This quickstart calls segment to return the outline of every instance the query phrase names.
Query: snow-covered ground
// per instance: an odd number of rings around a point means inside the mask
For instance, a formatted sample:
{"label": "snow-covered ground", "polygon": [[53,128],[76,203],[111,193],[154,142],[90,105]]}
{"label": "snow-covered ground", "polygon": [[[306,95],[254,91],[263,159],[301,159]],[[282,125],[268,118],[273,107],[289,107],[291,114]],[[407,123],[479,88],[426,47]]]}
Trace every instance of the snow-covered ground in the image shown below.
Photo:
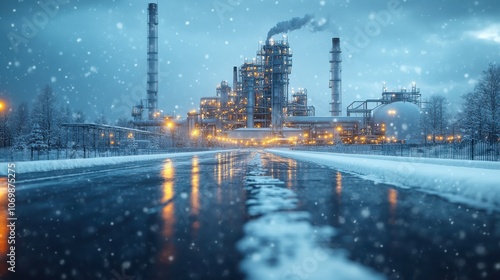
{"label": "snow-covered ground", "polygon": [[500,162],[487,162],[460,160],[451,160],[367,155],[353,155],[306,151],[294,151],[282,149],[270,149],[265,151],[299,160],[304,160],[359,175],[367,179],[382,183],[386,183],[406,188],[417,188],[446,198],[452,201],[460,202],[490,210],[500,210]]}
{"label": "snow-covered ground", "polygon": [[265,175],[266,171],[261,161],[260,154],[256,154],[249,164],[250,170],[246,179],[246,188],[249,193],[247,203],[249,215],[253,217],[244,227],[244,236],[238,243],[237,248],[245,255],[240,267],[249,280],[298,279],[314,279],[319,280],[326,279],[363,279],[367,280],[384,278],[372,270],[357,263],[348,260],[344,252],[338,250],[334,251],[324,246],[335,232],[334,228],[330,226],[313,226],[310,222],[310,213],[303,211],[297,211],[298,199],[296,194],[291,190],[286,188],[282,181]]}
{"label": "snow-covered ground", "polygon": [[[113,165],[132,162],[171,158],[206,154],[224,152],[224,150],[214,150],[216,151],[192,152],[172,153],[151,155],[129,156],[108,157],[102,158],[78,159],[54,160],[46,160],[26,162],[16,162],[16,168],[15,166],[16,173],[44,172],[58,170],[64,170],[78,168],[85,168],[89,167]],[[8,162],[0,162],[0,176],[5,176],[7,173]]]}

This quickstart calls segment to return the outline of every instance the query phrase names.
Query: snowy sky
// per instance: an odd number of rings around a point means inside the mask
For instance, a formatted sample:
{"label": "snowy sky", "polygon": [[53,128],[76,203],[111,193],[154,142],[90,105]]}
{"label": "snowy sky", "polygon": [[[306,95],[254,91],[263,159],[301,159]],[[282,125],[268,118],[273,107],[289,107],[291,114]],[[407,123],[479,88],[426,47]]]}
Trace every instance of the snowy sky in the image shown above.
{"label": "snowy sky", "polygon": [[[294,88],[303,87],[308,89],[310,104],[315,106],[317,115],[328,115],[330,98],[329,79],[329,54],[332,37],[341,37],[343,56],[343,110],[352,101],[379,97],[384,81],[390,89],[409,86],[415,81],[425,98],[435,93],[443,94],[458,107],[461,100],[459,96],[472,89],[474,82],[491,62],[498,62],[500,58],[500,2],[496,0],[461,1],[447,0],[395,0],[373,1],[349,0],[184,0],[172,0],[159,2],[159,54],[160,60],[159,109],[184,116],[190,110],[198,108],[199,97],[215,95],[215,86],[223,80],[232,81],[232,67],[241,65],[245,58],[254,58],[260,41],[264,41],[270,28],[280,21],[312,13],[317,23],[327,23],[327,29],[321,32],[311,32],[310,26],[290,33],[288,39],[293,51],[293,67],[289,85]],[[0,96],[15,106],[22,101],[31,101],[45,84],[50,84],[61,100],[68,102],[72,108],[85,110],[92,121],[102,111],[112,119],[122,115],[129,116],[130,106],[145,97],[146,61],[147,1],[139,0],[55,0],[25,1],[5,0],[0,3],[0,33],[3,38],[0,42]],[[58,10],[40,5],[55,1],[61,3]]]}

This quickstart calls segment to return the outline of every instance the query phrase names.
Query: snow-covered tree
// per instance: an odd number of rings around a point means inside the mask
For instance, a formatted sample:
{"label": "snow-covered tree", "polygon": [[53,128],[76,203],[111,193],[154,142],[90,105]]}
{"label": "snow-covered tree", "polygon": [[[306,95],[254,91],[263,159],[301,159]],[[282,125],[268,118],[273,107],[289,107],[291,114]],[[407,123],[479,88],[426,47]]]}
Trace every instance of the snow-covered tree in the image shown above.
{"label": "snow-covered tree", "polygon": [[153,137],[150,139],[150,143],[149,148],[152,149],[159,149],[160,147],[160,142],[158,137]]}
{"label": "snow-covered tree", "polygon": [[60,108],[56,113],[55,123],[52,144],[56,146],[57,147],[62,147],[65,145],[66,141],[66,134],[67,136],[66,129],[62,128],[62,124],[68,123],[72,122],[72,111],[68,104],[62,104]]}
{"label": "snow-covered tree", "polygon": [[44,141],[43,131],[40,126],[36,123],[35,123],[32,128],[31,133],[28,135],[27,140],[28,147],[32,148],[36,150],[42,150],[47,148],[48,146],[45,140]]}
{"label": "snow-covered tree", "polygon": [[476,139],[481,139],[493,142],[497,141],[500,136],[500,65],[491,64],[478,81],[473,91],[463,96],[463,102],[460,123],[463,130],[469,135]]}
{"label": "snow-covered tree", "polygon": [[131,132],[127,138],[127,148],[130,154],[135,154],[137,150],[138,146],[138,144],[136,140],[135,139],[134,135]]}
{"label": "snow-covered tree", "polygon": [[7,110],[2,103],[0,103],[3,108],[0,108],[0,147],[6,147],[10,145],[10,140],[12,137],[12,133],[10,127],[11,127],[10,120],[11,114],[11,110]]}
{"label": "snow-covered tree", "polygon": [[107,118],[104,113],[104,111],[103,111],[99,114],[98,118],[95,121],[96,124],[108,125],[109,123],[108,119]]}
{"label": "snow-covered tree", "polygon": [[55,127],[57,119],[56,96],[53,91],[51,87],[47,84],[41,91],[36,98],[35,103],[33,107],[31,120],[33,124],[37,124],[42,132],[43,139],[47,146],[51,146],[52,137],[56,127]]}
{"label": "snow-covered tree", "polygon": [[27,102],[22,102],[17,108],[17,109],[13,111],[11,121],[10,120],[11,127],[10,127],[12,135],[14,138],[18,137],[22,135],[26,135],[30,133],[30,127],[29,106]]}
{"label": "snow-covered tree", "polygon": [[73,115],[72,120],[73,118],[73,122],[78,123],[85,123],[87,120],[86,114],[81,110],[77,110]]}
{"label": "snow-covered tree", "polygon": [[61,106],[59,118],[59,122],[62,123],[69,123],[73,121],[73,115],[71,107],[67,104],[66,104],[61,105]]}

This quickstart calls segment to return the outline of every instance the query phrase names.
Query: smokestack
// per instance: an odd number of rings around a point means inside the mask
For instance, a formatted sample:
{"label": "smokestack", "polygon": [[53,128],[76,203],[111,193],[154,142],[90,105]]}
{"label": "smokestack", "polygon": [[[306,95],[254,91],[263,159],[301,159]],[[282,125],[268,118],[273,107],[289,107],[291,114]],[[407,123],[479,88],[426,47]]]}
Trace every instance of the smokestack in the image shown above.
{"label": "smokestack", "polygon": [[342,60],[341,59],[340,38],[332,38],[332,49],[330,53],[332,54],[330,62],[331,64],[331,71],[330,88],[332,89],[331,96],[331,108],[330,113],[331,111],[331,116],[342,116],[342,92],[341,94],[342,89],[341,72],[342,72],[341,65]]}
{"label": "smokestack", "polygon": [[158,7],[156,3],[149,3],[148,8],[148,49],[147,58],[148,62],[147,85],[147,97],[148,119],[151,120],[157,118],[158,104]]}
{"label": "smokestack", "polygon": [[238,68],[239,67],[235,66],[233,68],[233,92],[236,93],[238,88]]}

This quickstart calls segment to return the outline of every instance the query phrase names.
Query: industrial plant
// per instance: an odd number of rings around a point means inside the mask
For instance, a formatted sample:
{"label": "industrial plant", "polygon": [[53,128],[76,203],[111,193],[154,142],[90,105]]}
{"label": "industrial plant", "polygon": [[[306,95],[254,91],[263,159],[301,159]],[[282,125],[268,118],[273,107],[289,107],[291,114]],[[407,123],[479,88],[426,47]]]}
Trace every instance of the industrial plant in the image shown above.
{"label": "industrial plant", "polygon": [[284,39],[279,41],[270,38],[257,50],[257,57],[233,69],[233,83],[231,88],[227,81],[222,81],[217,87],[215,96],[201,98],[199,114],[192,112],[189,118],[196,118],[191,123],[201,130],[201,135],[206,138],[214,138],[237,143],[264,144],[275,143],[312,144],[356,143],[409,142],[418,142],[422,136],[418,128],[421,103],[420,92],[414,83],[410,89],[388,90],[384,84],[381,98],[353,102],[346,107],[347,116],[342,116],[342,58],[339,38],[332,38],[331,60],[331,76],[329,85],[331,90],[330,110],[331,116],[319,117],[315,115],[315,107],[308,105],[307,89],[303,88],[289,93],[289,76],[292,70],[292,53],[288,40]]}
{"label": "industrial plant", "polygon": [[[156,132],[167,126],[184,132],[186,136],[208,143],[224,142],[242,145],[305,144],[317,145],[333,144],[401,142],[412,143],[420,142],[423,137],[419,129],[419,120],[422,105],[420,91],[413,82],[410,89],[388,90],[384,84],[380,98],[353,102],[346,107],[346,115],[342,115],[342,52],[339,38],[332,38],[332,47],[330,51],[330,79],[331,99],[329,103],[330,116],[315,116],[315,107],[308,104],[308,93],[306,88],[289,91],[289,77],[292,72],[292,52],[288,39],[284,36],[278,40],[276,35],[297,29],[306,24],[309,18],[294,18],[291,26],[281,29],[275,27],[269,31],[267,40],[259,45],[255,58],[245,60],[242,65],[233,67],[232,86],[224,79],[215,90],[215,95],[200,98],[199,110],[189,112],[186,120],[173,119],[173,116],[164,116],[158,108],[158,5],[151,2],[148,7],[148,52],[147,97],[132,109],[133,123],[136,128]],[[279,26],[286,26],[289,22],[282,22]],[[148,117],[143,117],[145,110]]]}

